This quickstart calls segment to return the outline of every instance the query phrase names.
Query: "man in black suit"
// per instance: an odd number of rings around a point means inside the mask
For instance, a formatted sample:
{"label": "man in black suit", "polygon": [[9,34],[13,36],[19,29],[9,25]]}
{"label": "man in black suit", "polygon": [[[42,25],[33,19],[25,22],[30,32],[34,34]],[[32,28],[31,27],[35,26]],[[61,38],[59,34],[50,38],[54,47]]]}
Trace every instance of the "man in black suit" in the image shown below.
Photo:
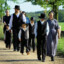
{"label": "man in black suit", "polygon": [[[9,10],[6,10],[6,14],[3,18],[4,27],[3,30],[5,39],[4,37],[4,39],[6,46],[7,49],[8,47],[7,45],[10,43],[11,43],[11,33],[9,31],[10,37],[8,34],[7,36],[8,29],[7,28],[9,24],[10,17]],[[5,38],[8,37],[9,37],[9,39]],[[9,47],[10,48],[10,45]]]}
{"label": "man in black suit", "polygon": [[12,14],[11,17],[9,25],[9,29],[11,29],[12,27],[13,33],[13,43],[14,51],[17,51],[15,50],[19,51],[19,42],[18,35],[20,27],[23,22],[26,22],[26,20],[25,16],[21,13],[20,12],[20,6],[16,5],[14,9],[15,9],[15,13]]}
{"label": "man in black suit", "polygon": [[45,14],[43,12],[40,17],[39,15],[40,21],[37,22],[37,54],[38,60],[41,60],[41,54],[42,56],[42,62],[45,62],[46,50],[46,27]]}

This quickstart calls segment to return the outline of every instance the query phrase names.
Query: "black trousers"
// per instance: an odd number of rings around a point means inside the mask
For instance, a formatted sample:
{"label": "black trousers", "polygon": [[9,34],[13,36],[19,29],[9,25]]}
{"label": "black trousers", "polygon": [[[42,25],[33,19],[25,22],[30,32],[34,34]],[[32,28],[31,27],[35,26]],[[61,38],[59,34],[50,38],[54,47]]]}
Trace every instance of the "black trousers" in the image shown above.
{"label": "black trousers", "polygon": [[3,33],[5,33],[6,29],[6,25],[4,25],[3,29]]}
{"label": "black trousers", "polygon": [[[33,34],[29,36],[29,49],[30,51],[32,46],[33,51],[35,51],[35,34]],[[33,45],[31,45],[31,44],[32,44]]]}
{"label": "black trousers", "polygon": [[23,53],[24,53],[24,47],[26,47],[26,53],[29,52],[28,44],[28,40],[26,39],[21,39],[21,48],[20,52]]}
{"label": "black trousers", "polygon": [[40,37],[39,35],[37,38],[37,57],[40,58],[41,58],[41,54],[42,56],[43,61],[44,60],[46,55],[46,37],[44,36]]}
{"label": "black trousers", "polygon": [[8,30],[7,32],[6,30],[5,35],[6,36],[5,39],[6,48],[10,48],[11,46],[11,34]]}
{"label": "black trousers", "polygon": [[13,45],[15,52],[16,50],[19,51],[19,41],[18,37],[19,29],[13,29]]}

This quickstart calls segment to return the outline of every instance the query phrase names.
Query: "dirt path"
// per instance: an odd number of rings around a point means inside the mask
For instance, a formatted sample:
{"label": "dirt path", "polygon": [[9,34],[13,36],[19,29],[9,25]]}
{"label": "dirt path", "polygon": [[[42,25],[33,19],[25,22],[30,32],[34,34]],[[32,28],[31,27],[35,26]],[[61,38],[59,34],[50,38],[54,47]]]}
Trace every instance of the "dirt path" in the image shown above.
{"label": "dirt path", "polygon": [[43,62],[37,60],[37,57],[36,52],[34,53],[31,52],[30,55],[26,55],[26,53],[23,54],[25,55],[20,54],[20,52],[13,52],[13,51],[12,47],[11,50],[5,49],[5,46],[3,41],[0,41],[0,64],[64,64],[64,58],[56,57],[55,56],[55,61],[53,62],[50,61],[50,57],[46,57],[46,62],[43,63]]}

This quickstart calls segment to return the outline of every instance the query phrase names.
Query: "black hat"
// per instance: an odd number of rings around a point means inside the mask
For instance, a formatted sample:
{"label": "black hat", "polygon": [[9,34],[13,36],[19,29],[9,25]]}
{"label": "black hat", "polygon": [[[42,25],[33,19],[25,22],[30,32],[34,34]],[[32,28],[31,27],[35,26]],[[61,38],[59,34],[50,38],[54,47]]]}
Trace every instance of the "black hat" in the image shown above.
{"label": "black hat", "polygon": [[17,5],[16,4],[14,9],[16,9],[20,10],[20,6]]}
{"label": "black hat", "polygon": [[32,17],[29,19],[34,21],[34,17]]}
{"label": "black hat", "polygon": [[38,17],[41,18],[45,19],[45,13],[40,13],[42,14]]}

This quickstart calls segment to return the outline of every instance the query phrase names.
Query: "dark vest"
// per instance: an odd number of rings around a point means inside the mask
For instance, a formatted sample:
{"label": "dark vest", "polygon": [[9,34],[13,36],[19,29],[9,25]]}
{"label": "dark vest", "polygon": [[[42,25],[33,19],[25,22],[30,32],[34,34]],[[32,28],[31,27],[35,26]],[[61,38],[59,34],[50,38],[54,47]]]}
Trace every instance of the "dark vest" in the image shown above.
{"label": "dark vest", "polygon": [[42,25],[40,21],[38,21],[37,25],[38,23],[37,27],[38,25],[37,32],[37,36],[45,36],[46,34],[46,20]]}
{"label": "dark vest", "polygon": [[10,20],[10,16],[4,16],[3,18],[3,22],[6,22],[7,26],[8,25]]}
{"label": "dark vest", "polygon": [[27,39],[27,30],[23,31],[25,30],[21,29],[21,33],[22,31],[21,36],[22,41],[23,39]]}
{"label": "dark vest", "polygon": [[22,24],[23,20],[22,15],[21,13],[17,19],[17,17],[14,13],[13,16],[13,24],[12,22],[13,26],[13,29],[19,29]]}
{"label": "dark vest", "polygon": [[32,27],[30,23],[29,26],[29,34],[34,34],[35,25],[35,23]]}

